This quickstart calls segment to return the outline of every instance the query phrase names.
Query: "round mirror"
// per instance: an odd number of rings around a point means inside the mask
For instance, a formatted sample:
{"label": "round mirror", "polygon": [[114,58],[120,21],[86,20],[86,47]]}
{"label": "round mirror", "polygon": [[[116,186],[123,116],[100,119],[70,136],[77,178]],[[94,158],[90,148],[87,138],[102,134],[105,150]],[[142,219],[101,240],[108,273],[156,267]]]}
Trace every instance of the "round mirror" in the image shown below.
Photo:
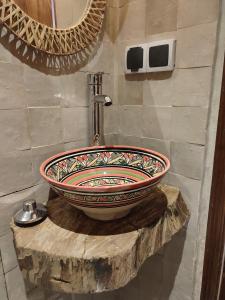
{"label": "round mirror", "polygon": [[88,46],[95,41],[98,34],[101,29],[103,21],[106,4],[106,0],[0,0],[0,21],[14,33],[19,38],[28,44],[33,47],[51,54],[60,55],[73,54],[80,51]]}
{"label": "round mirror", "polygon": [[25,13],[38,22],[54,28],[58,28],[63,29],[69,28],[79,23],[84,16],[88,9],[91,0],[14,0],[15,2]]}

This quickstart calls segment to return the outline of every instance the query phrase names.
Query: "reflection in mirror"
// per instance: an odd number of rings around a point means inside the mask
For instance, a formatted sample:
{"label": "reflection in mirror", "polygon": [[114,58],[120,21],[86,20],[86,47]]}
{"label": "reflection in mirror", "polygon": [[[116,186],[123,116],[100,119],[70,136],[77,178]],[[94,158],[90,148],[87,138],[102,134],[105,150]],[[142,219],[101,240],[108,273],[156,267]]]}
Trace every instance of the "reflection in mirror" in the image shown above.
{"label": "reflection in mirror", "polygon": [[56,22],[58,28],[68,28],[73,26],[77,24],[81,19],[84,15],[89,6],[90,0],[53,0],[55,4],[55,8]]}
{"label": "reflection in mirror", "polygon": [[15,3],[28,15],[35,20],[51,27],[53,26],[52,11],[52,0],[15,0]]}
{"label": "reflection in mirror", "polygon": [[84,15],[87,10],[91,0],[15,0],[15,3],[27,14],[32,18],[39,22],[44,24],[50,27],[65,29],[73,26],[77,24],[81,19]]}

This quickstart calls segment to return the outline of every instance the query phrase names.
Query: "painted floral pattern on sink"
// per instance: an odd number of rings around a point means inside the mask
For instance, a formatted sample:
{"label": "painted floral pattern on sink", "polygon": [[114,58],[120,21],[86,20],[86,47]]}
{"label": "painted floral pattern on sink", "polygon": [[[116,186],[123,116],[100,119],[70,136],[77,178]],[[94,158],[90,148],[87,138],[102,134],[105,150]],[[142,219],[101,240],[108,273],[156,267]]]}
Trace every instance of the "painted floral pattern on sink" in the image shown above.
{"label": "painted floral pattern on sink", "polygon": [[82,210],[86,213],[91,212],[102,214],[102,208],[110,208],[111,213],[121,213],[130,209],[146,199],[150,199],[150,195],[156,186],[165,175],[170,166],[169,160],[161,154],[148,149],[126,146],[118,146],[109,146],[89,147],[81,149],[77,149],[61,153],[50,158],[41,164],[40,171],[43,177],[48,181],[50,185],[58,194],[66,199],[72,205]]}
{"label": "painted floral pattern on sink", "polygon": [[[80,153],[78,154],[74,153],[67,156],[62,159],[57,159],[47,166],[46,171],[47,176],[55,180],[62,182],[67,175],[74,173],[79,172],[85,169],[97,168],[105,166],[110,167],[126,167],[138,170],[141,170],[150,177],[152,177],[161,172],[165,169],[165,162],[159,158],[149,154],[144,153],[144,154],[138,151],[98,151],[100,150],[86,153]],[[99,184],[99,180],[94,183],[90,183],[90,186],[95,186]],[[115,178],[114,181],[115,184]]]}
{"label": "painted floral pattern on sink", "polygon": [[82,186],[87,186],[91,187],[100,186],[109,186],[118,185],[127,184],[135,182],[134,180],[126,178],[122,178],[116,177],[117,178],[111,177],[106,177],[102,178],[94,178],[80,183],[79,185]]}

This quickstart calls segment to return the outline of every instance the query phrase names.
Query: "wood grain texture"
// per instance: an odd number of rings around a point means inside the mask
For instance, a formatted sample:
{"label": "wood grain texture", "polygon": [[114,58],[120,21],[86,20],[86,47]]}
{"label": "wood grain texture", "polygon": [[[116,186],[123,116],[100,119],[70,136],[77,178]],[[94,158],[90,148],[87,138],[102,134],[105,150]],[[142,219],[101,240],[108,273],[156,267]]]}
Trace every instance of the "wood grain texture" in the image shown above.
{"label": "wood grain texture", "polygon": [[35,20],[48,26],[52,26],[52,19],[51,4],[51,0],[14,0],[17,5],[27,14],[32,18]]}
{"label": "wood grain texture", "polygon": [[216,300],[219,296],[219,289],[223,267],[223,259],[225,240],[225,174],[224,170],[225,162],[225,65],[224,67],[221,96],[219,115],[217,133],[213,172],[210,203],[208,221],[206,242],[203,275],[202,283],[201,300]]}
{"label": "wood grain texture", "polygon": [[117,289],[125,285],[136,276],[141,266],[148,257],[154,254],[166,243],[185,225],[189,218],[189,212],[178,189],[170,186],[163,185],[155,189],[151,201],[147,200],[133,210],[129,216],[120,220],[105,222],[92,220],[76,209],[70,206],[62,198],[56,198],[48,202],[49,217],[42,223],[34,227],[22,228],[12,225],[19,264],[25,279],[32,283],[58,292],[75,293],[97,293]]}

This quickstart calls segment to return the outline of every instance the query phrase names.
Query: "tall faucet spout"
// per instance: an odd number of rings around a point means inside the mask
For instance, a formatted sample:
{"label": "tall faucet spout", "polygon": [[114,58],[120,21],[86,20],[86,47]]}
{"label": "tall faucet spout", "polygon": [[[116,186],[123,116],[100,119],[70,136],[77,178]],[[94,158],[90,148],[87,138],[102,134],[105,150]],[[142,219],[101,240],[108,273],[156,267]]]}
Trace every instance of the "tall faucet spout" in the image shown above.
{"label": "tall faucet spout", "polygon": [[103,95],[102,92],[102,77],[103,73],[97,73],[95,74],[90,74],[88,75],[89,97],[90,103],[89,107],[90,113],[90,132],[89,136],[90,144],[93,145],[104,145],[104,112],[103,107],[112,105],[112,99],[107,95]]}

